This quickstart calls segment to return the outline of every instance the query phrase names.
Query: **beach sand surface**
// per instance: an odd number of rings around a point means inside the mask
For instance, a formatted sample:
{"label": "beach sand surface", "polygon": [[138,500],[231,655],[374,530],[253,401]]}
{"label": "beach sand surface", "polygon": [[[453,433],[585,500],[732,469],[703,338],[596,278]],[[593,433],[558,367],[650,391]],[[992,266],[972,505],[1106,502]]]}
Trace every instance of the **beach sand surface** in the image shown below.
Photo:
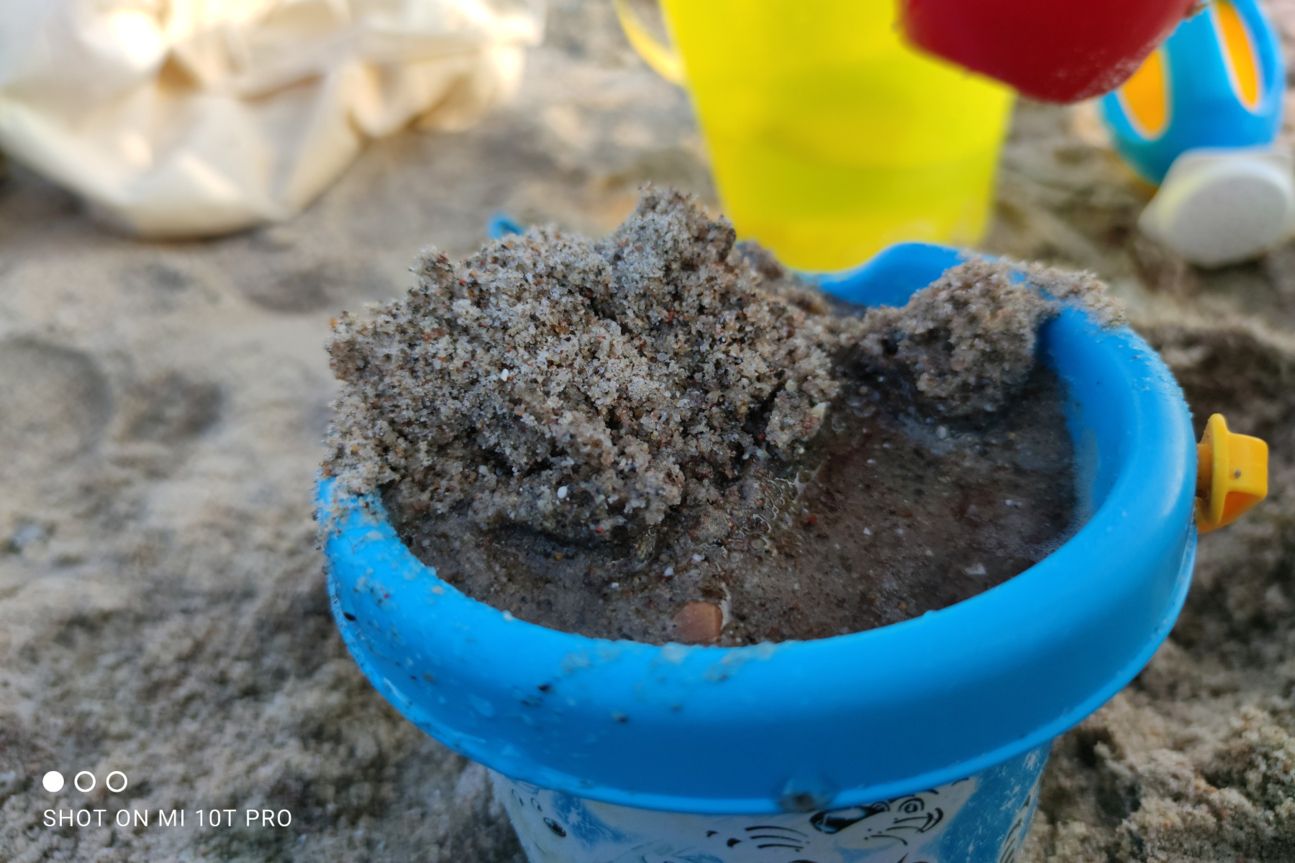
{"label": "beach sand surface", "polygon": [[[404,290],[416,252],[429,244],[459,256],[478,246],[492,211],[594,233],[611,228],[630,210],[642,180],[680,186],[713,201],[698,136],[683,94],[652,75],[625,49],[607,3],[554,2],[547,45],[532,53],[521,95],[464,134],[406,134],[374,145],[327,195],[295,221],[213,241],[142,245],[91,222],[72,198],[16,167],[0,183],[0,443],[5,454],[0,512],[0,861],[399,861],[523,863],[482,768],[464,762],[402,720],[368,684],[345,652],[329,615],[310,506],[333,389],[323,347],[331,315]],[[1181,621],[1149,667],[1124,693],[1057,743],[1025,861],[1278,861],[1295,859],[1295,293],[1295,245],[1252,264],[1202,274],[1138,239],[1133,223],[1148,194],[1101,142],[1086,114],[1023,104],[1005,155],[991,250],[1092,270],[1108,281],[1180,377],[1198,417],[1224,410],[1235,429],[1265,436],[1273,447],[1272,499],[1238,525],[1203,539],[1194,587]],[[132,809],[188,809],[186,827],[44,827],[46,807],[118,808],[125,800]],[[127,773],[128,791],[48,794],[38,785],[46,770]],[[194,809],[290,809],[291,827],[199,828]],[[1273,7],[1295,24],[1295,2]]]}

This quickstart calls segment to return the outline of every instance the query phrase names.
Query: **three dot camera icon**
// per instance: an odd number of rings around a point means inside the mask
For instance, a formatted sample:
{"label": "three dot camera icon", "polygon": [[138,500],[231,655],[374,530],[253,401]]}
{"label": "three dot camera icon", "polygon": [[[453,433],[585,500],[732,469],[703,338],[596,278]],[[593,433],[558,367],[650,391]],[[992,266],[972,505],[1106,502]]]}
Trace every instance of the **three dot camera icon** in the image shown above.
{"label": "three dot camera icon", "polygon": [[[42,778],[42,786],[46,792],[53,794],[59,793],[65,787],[66,781],[64,776],[60,771],[53,770],[45,773]],[[108,773],[104,778],[103,783],[109,792],[116,794],[124,791],[128,786],[128,778],[124,772],[115,770]],[[80,792],[87,793],[95,789],[98,784],[98,779],[92,771],[82,770],[75,774],[72,784]]]}

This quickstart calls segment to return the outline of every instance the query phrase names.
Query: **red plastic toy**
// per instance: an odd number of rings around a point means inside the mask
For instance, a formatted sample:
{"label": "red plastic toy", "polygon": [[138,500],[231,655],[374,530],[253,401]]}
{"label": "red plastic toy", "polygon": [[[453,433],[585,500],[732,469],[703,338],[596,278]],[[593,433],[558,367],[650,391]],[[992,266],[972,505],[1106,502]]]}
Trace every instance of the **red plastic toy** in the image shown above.
{"label": "red plastic toy", "polygon": [[1136,70],[1147,55],[1199,4],[1197,0],[974,0],[899,0],[901,20],[909,39],[924,50],[1004,82],[1028,96],[1051,102],[1072,102],[1102,94],[1117,87]]}

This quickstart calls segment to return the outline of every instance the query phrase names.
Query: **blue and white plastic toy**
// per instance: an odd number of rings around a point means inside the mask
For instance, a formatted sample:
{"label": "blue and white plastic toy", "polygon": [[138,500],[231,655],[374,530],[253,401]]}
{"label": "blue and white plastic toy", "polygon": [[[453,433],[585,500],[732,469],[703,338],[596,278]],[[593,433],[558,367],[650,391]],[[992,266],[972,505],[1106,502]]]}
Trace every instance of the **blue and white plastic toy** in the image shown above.
{"label": "blue and white plastic toy", "polygon": [[[1193,518],[1198,461],[1188,409],[1177,384],[1154,351],[1127,328],[1106,328],[1077,308],[1067,308],[1041,331],[1040,355],[1067,386],[1068,424],[1076,450],[1082,527],[1056,551],[1020,575],[976,597],[899,624],[832,638],[735,648],[651,644],[590,638],[526,623],[463,594],[414,557],[395,533],[378,499],[348,496],[327,480],[318,489],[332,603],[339,629],[356,661],[382,695],[418,727],[495,772],[496,788],[533,863],[957,863],[1013,860],[1035,810],[1037,785],[1052,739],[1094,711],[1142,669],[1172,627],[1187,593],[1197,539]],[[858,270],[824,281],[823,288],[852,303],[896,305],[963,259],[955,249],[908,243],[892,248]]]}
{"label": "blue and white plastic toy", "polygon": [[1155,51],[1125,84],[1102,100],[1102,112],[1118,152],[1147,180],[1161,187],[1140,218],[1141,228],[1191,262],[1213,267],[1251,258],[1287,238],[1295,225],[1295,188],[1290,151],[1275,144],[1281,124],[1285,86],[1285,65],[1275,32],[1255,0],[1212,0],[1204,10],[1181,24],[1169,40]]}

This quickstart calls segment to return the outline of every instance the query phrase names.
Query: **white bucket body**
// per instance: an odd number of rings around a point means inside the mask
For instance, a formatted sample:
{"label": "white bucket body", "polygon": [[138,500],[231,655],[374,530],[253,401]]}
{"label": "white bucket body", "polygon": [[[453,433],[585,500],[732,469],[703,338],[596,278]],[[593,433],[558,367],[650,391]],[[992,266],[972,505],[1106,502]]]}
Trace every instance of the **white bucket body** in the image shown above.
{"label": "white bucket body", "polygon": [[744,816],[662,812],[602,803],[534,786],[492,772],[496,795],[505,808],[531,863],[1010,863],[1015,860],[1034,813],[1047,747],[1042,747],[975,776],[927,790],[868,805],[840,809]]}

